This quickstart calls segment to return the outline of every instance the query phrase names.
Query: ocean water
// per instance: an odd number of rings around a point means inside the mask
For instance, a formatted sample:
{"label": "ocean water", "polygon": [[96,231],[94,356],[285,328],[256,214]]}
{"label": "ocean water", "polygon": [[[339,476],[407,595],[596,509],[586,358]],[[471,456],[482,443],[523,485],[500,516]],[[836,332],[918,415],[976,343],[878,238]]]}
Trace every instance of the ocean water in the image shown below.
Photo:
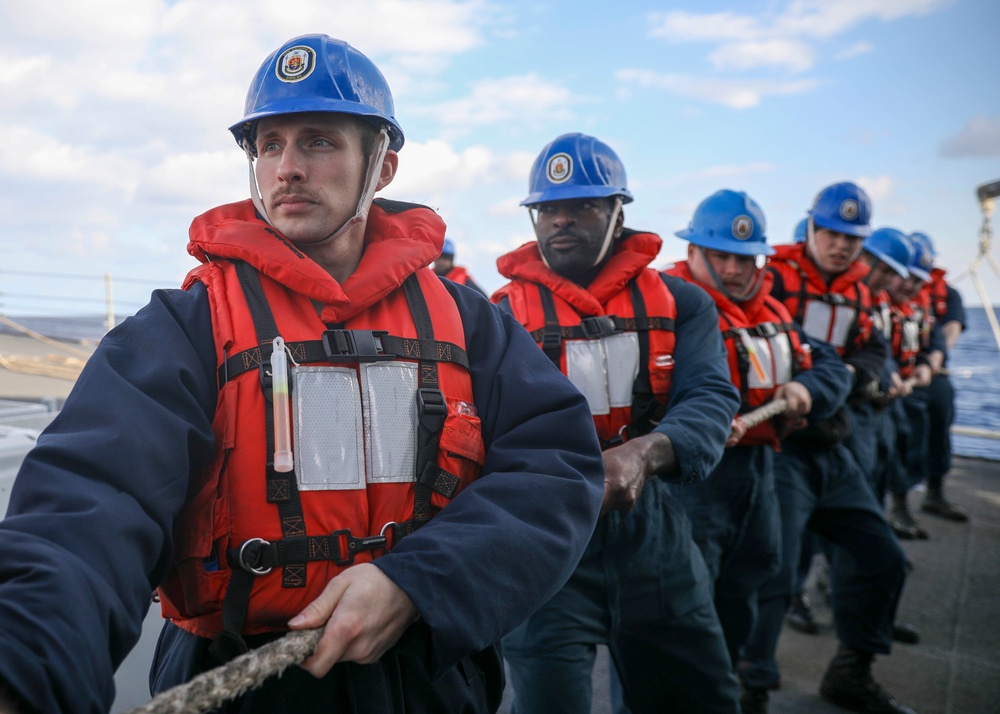
{"label": "ocean water", "polygon": [[[1000,432],[1000,349],[993,338],[984,307],[967,308],[967,326],[949,358],[948,364],[956,391],[956,424]],[[104,333],[104,317],[99,315],[90,316],[58,317],[26,317],[13,319],[28,328],[57,339],[98,341]],[[952,438],[954,454],[1000,460],[1000,440],[956,435]],[[0,332],[14,332],[8,327],[0,323]]]}
{"label": "ocean water", "polygon": [[[956,424],[1000,432],[1000,349],[995,341],[984,307],[966,308],[967,327],[949,356],[948,366],[956,392]],[[958,455],[1000,459],[1000,440],[953,435],[953,451]]]}

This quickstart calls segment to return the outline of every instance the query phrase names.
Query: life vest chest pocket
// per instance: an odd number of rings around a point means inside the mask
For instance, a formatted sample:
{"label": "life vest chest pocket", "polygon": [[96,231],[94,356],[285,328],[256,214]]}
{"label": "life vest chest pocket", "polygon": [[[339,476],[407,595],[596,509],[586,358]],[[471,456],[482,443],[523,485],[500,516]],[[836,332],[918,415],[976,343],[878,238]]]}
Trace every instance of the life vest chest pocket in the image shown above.
{"label": "life vest chest pocket", "polygon": [[638,338],[636,332],[625,332],[590,340],[565,340],[566,375],[587,399],[592,415],[608,415],[613,408],[631,407],[633,399],[633,386],[638,375],[640,354]]}

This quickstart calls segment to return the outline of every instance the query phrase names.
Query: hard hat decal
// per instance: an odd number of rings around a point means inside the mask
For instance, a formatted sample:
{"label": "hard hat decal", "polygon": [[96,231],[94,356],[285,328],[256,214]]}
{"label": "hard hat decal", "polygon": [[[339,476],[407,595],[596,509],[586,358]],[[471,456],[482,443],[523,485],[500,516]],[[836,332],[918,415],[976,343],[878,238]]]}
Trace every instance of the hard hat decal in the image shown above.
{"label": "hard hat decal", "polygon": [[842,202],[840,209],[840,214],[843,219],[850,221],[857,219],[859,212],[859,206],[857,201],[853,199],[849,199]]}
{"label": "hard hat decal", "polygon": [[548,161],[546,171],[549,181],[553,183],[562,183],[569,179],[572,174],[572,159],[567,153],[559,153],[552,156]]}
{"label": "hard hat decal", "polygon": [[739,215],[732,221],[732,233],[734,237],[740,240],[747,240],[753,234],[754,224],[752,219],[746,215]]}
{"label": "hard hat decal", "polygon": [[276,63],[276,74],[279,80],[291,83],[300,81],[308,77],[312,72],[316,64],[314,51],[311,47],[299,45],[288,49],[279,56]]}

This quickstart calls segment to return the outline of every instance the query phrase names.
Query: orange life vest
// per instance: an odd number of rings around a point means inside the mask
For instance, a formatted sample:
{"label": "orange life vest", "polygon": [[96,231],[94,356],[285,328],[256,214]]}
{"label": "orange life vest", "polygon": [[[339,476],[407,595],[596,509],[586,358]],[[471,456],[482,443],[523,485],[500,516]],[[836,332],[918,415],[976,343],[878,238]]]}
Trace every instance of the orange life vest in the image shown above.
{"label": "orange life vest", "polygon": [[615,252],[589,286],[583,287],[555,273],[544,263],[536,242],[529,243],[498,259],[498,271],[512,281],[493,294],[493,303],[507,298],[515,317],[523,324],[554,363],[587,396],[598,433],[604,449],[650,431],[660,421],[667,402],[674,361],[676,307],[674,298],[657,272],[647,267],[659,251],[661,239],[654,234],[629,232],[615,243]]}
{"label": "orange life vest", "polygon": [[[445,226],[430,209],[376,200],[369,214],[365,253],[354,274],[341,285],[282,236],[257,219],[249,201],[217,208],[193,221],[189,251],[205,263],[188,274],[185,288],[197,281],[206,284],[212,312],[221,387],[213,423],[217,454],[208,468],[193,481],[190,496],[176,524],[174,560],[160,591],[163,614],[185,630],[207,638],[287,630],[286,622],[320,594],[330,579],[352,564],[370,561],[431,517],[480,473],[485,456],[479,420],[475,413],[461,316],[453,299],[428,266],[439,250]],[[292,377],[292,430],[296,466],[294,472],[280,473],[273,468],[272,331],[286,340]],[[235,630],[229,619],[235,583],[248,590],[245,618]],[[326,437],[343,447],[343,458],[321,459]],[[391,400],[396,392],[407,396],[399,406]],[[325,395],[334,393],[343,399],[323,401]]]}
{"label": "orange life vest", "polygon": [[872,296],[872,309],[873,329],[881,332],[886,341],[891,344],[892,336],[892,306],[891,299],[887,291],[883,290]]}
{"label": "orange life vest", "polygon": [[936,320],[940,320],[944,318],[948,310],[948,285],[945,279],[946,271],[941,268],[933,268],[931,271],[931,281],[925,284],[921,292],[925,292],[929,293],[930,303],[932,307],[934,316]]}
{"label": "orange life vest", "polygon": [[[747,301],[736,304],[716,288],[697,281],[691,272],[687,261],[680,261],[666,272],[698,285],[712,297],[718,307],[720,328],[727,348],[732,382],[740,390],[742,401],[740,413],[746,413],[772,400],[776,388],[788,382],[799,372],[812,367],[811,354],[801,341],[788,312],[782,303],[770,295],[773,275],[766,273],[756,294]],[[777,450],[780,444],[773,420],[769,420],[748,430],[739,443],[743,445],[768,445]]]}
{"label": "orange life vest", "polygon": [[465,267],[455,266],[444,276],[447,279],[462,285],[468,285],[470,279],[470,275]]}
{"label": "orange life vest", "polygon": [[898,365],[899,375],[905,379],[911,376],[916,364],[916,358],[921,350],[921,327],[922,317],[915,311],[913,302],[907,302],[900,305],[892,304],[891,344],[894,358]]}
{"label": "orange life vest", "polygon": [[769,265],[782,279],[785,292],[782,301],[794,319],[809,336],[833,344],[842,357],[866,343],[872,330],[870,291],[863,281],[869,270],[862,262],[856,261],[844,272],[827,284],[815,264],[805,251],[805,244],[776,245],[776,254],[769,259]]}

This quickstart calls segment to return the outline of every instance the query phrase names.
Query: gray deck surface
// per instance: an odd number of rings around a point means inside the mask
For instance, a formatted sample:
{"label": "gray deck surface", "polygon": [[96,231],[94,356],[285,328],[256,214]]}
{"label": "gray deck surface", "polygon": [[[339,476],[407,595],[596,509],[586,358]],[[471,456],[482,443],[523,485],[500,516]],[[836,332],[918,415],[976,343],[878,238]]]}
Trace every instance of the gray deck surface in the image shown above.
{"label": "gray deck surface", "polygon": [[[956,458],[954,467],[946,482],[946,496],[970,512],[971,521],[965,524],[948,522],[919,512],[922,494],[910,493],[910,507],[930,535],[929,541],[903,541],[903,546],[914,565],[899,605],[898,620],[916,625],[922,637],[918,645],[895,644],[892,655],[878,657],[874,667],[875,677],[899,700],[922,714],[1000,714],[1000,462]],[[837,646],[830,614],[811,577],[808,591],[822,629],[818,635],[804,635],[786,627],[779,645],[782,689],[772,692],[769,711],[773,714],[832,714],[845,711],[822,700],[817,694],[819,682]],[[601,651],[594,675],[594,714],[609,713],[606,651]],[[509,713],[509,695],[500,711]]]}

